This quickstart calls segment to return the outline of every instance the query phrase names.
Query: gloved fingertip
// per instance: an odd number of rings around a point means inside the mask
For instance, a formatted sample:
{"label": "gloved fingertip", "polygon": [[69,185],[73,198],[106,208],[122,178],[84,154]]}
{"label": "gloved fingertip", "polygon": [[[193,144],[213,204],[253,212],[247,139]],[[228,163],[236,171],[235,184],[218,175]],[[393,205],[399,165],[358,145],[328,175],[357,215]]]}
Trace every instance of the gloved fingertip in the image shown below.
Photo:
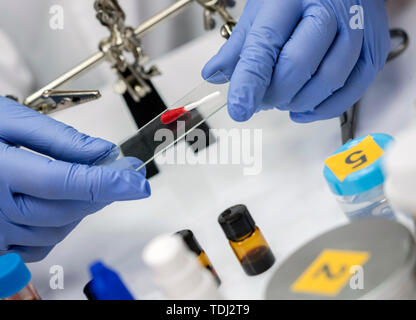
{"label": "gloved fingertip", "polygon": [[315,120],[311,114],[311,112],[306,112],[300,113],[290,112],[290,118],[293,122],[300,123],[309,123],[315,121]]}
{"label": "gloved fingertip", "polygon": [[214,84],[224,84],[230,81],[228,77],[221,71],[217,71],[215,74],[206,79],[206,81],[207,81]]}
{"label": "gloved fingertip", "polygon": [[94,161],[92,165],[99,166],[104,165],[108,165],[112,163],[117,159],[121,152],[119,147],[111,143],[104,140],[98,139],[96,140],[99,140],[104,141],[107,145],[107,149],[98,159]]}
{"label": "gloved fingertip", "polygon": [[129,170],[140,175],[144,178],[146,178],[147,171],[146,170],[146,166],[142,165],[145,164],[140,159],[133,157],[124,157],[119,159],[108,164],[102,165],[103,166],[110,169],[123,170]]}
{"label": "gloved fingertip", "polygon": [[246,111],[242,108],[233,106],[234,107],[229,107],[228,110],[230,117],[235,121],[240,122],[244,122],[248,120],[249,120],[250,117]]}
{"label": "gloved fingertip", "polygon": [[214,56],[206,63],[201,72],[201,74],[204,80],[206,80],[212,76],[218,70],[218,66],[215,65],[215,56]]}
{"label": "gloved fingertip", "polygon": [[149,181],[145,179],[141,178],[142,179],[138,179],[136,186],[137,188],[137,192],[135,196],[135,199],[140,199],[147,198],[151,196],[151,187]]}
{"label": "gloved fingertip", "polygon": [[283,111],[290,111],[290,103],[283,103],[277,106],[276,107],[278,110]]}
{"label": "gloved fingertip", "polygon": [[204,68],[201,72],[201,75],[204,80],[207,80],[211,75],[211,73],[205,70],[205,66]]}
{"label": "gloved fingertip", "polygon": [[136,200],[146,198],[151,195],[151,189],[149,181],[140,173],[135,171],[124,171],[123,174],[124,181],[127,182],[125,192],[123,196],[123,200]]}
{"label": "gloved fingertip", "polygon": [[130,169],[134,170],[139,173],[143,176],[146,177],[147,172],[146,170],[146,166],[142,165],[144,164],[144,162],[137,158],[133,157],[126,157],[119,160],[123,160],[126,165],[128,164]]}
{"label": "gloved fingertip", "polygon": [[236,102],[232,102],[233,99],[228,98],[228,112],[231,118],[235,121],[240,122],[244,122],[250,119],[254,113],[249,108],[247,104],[247,106],[242,104],[237,101]]}
{"label": "gloved fingertip", "polygon": [[218,56],[214,56],[211,60],[208,61],[202,70],[201,74],[203,79],[211,83],[216,84],[221,84],[229,82],[230,77],[227,76],[221,69],[216,61]]}
{"label": "gloved fingertip", "polygon": [[[143,165],[143,161],[141,165],[142,167],[138,166],[135,170],[143,176],[144,177],[148,176],[147,175],[147,169],[145,165]],[[140,169],[138,171],[136,170],[140,167]]]}
{"label": "gloved fingertip", "polygon": [[106,161],[105,163],[97,165],[99,166],[103,166],[107,167],[111,169],[119,169],[124,170],[122,169],[132,170],[136,170],[136,165],[127,159],[128,158],[123,157],[114,161]]}
{"label": "gloved fingertip", "polygon": [[119,155],[121,151],[117,146],[103,159],[96,161],[94,165],[99,166],[105,166],[112,169],[126,169],[136,171],[145,177],[147,172],[146,171],[146,166],[144,166],[142,161],[137,158],[133,157],[123,157],[119,159],[115,160]]}
{"label": "gloved fingertip", "polygon": [[150,197],[151,195],[151,187],[149,181],[146,180],[145,187],[147,197]]}
{"label": "gloved fingertip", "polygon": [[212,74],[206,77],[203,76],[203,77],[207,82],[215,84],[223,84],[229,82],[229,77],[228,77],[221,71],[217,71]]}

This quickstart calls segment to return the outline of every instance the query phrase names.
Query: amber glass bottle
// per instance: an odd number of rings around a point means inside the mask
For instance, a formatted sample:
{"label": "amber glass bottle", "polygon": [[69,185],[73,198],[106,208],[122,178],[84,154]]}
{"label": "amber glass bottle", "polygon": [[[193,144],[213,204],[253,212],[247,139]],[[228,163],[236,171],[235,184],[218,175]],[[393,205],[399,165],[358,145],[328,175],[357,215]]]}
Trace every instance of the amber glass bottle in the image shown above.
{"label": "amber glass bottle", "polygon": [[260,274],[266,271],[274,264],[275,260],[274,256],[260,230],[256,225],[245,205],[236,205],[226,210],[219,216],[218,220],[237,258],[240,262],[246,274],[251,276]]}
{"label": "amber glass bottle", "polygon": [[191,230],[182,230],[176,233],[181,236],[188,248],[197,255],[198,260],[201,264],[204,267],[210,271],[219,286],[221,283],[221,281],[217,273],[213,267],[212,264],[209,259],[205,252],[202,248]]}

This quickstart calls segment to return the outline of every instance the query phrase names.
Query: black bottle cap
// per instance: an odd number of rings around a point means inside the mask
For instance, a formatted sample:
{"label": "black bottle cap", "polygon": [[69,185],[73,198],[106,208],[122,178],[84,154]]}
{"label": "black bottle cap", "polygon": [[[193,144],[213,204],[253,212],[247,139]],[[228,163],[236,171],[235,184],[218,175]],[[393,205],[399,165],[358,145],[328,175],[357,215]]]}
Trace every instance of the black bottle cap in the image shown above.
{"label": "black bottle cap", "polygon": [[190,230],[181,230],[183,231],[178,231],[176,234],[180,235],[183,239],[190,250],[197,254],[199,256],[203,250],[202,249],[199,243],[196,239],[192,231]]}
{"label": "black bottle cap", "polygon": [[245,205],[236,205],[226,210],[219,216],[218,221],[222,228],[227,238],[232,241],[235,241],[247,235],[252,233],[256,228],[255,223],[248,210]]}

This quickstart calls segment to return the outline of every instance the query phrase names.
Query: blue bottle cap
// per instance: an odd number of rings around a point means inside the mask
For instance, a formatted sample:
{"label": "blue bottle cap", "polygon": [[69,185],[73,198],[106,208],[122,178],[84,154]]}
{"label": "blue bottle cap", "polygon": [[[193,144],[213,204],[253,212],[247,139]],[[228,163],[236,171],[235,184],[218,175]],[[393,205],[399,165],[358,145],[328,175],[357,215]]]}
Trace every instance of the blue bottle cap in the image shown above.
{"label": "blue bottle cap", "polygon": [[382,170],[381,163],[384,156],[384,151],[393,140],[392,136],[385,134],[373,134],[357,138],[347,143],[339,149],[325,161],[324,174],[326,180],[332,192],[337,195],[346,196],[355,195],[367,191],[384,183],[385,178]]}
{"label": "blue bottle cap", "polygon": [[0,298],[6,298],[18,293],[30,282],[31,278],[31,274],[29,270],[19,255],[15,253],[9,253],[0,257]]}
{"label": "blue bottle cap", "polygon": [[128,290],[122,281],[117,273],[104,265],[103,263],[98,261],[90,266],[90,271],[92,278],[90,285],[90,289],[92,294],[96,300],[134,300],[134,298]]}

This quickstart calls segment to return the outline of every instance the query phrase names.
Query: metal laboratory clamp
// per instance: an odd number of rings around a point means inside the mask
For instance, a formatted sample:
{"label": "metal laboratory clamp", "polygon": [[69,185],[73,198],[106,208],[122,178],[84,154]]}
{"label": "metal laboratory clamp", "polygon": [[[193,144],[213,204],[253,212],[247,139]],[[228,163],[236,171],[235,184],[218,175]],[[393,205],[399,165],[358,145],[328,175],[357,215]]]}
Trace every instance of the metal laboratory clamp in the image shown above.
{"label": "metal laboratory clamp", "polygon": [[[42,103],[45,92],[52,90],[56,90],[65,84],[82,75],[106,60],[110,61],[119,78],[116,87],[119,94],[126,92],[137,102],[153,89],[148,82],[151,77],[159,74],[158,68],[151,66],[148,70],[144,70],[143,64],[148,60],[142,50],[140,40],[142,36],[148,33],[161,23],[173,17],[194,3],[201,5],[204,9],[204,26],[210,31],[214,26],[213,14],[218,13],[225,23],[221,29],[222,36],[228,39],[236,22],[225,8],[234,2],[230,0],[178,0],[134,29],[125,25],[125,14],[117,0],[96,0],[94,4],[98,20],[110,30],[110,36],[101,41],[99,46],[100,50],[57,78],[27,97],[23,102],[26,106],[39,111],[38,105]],[[133,55],[133,62],[128,62],[125,53]]]}
{"label": "metal laboratory clamp", "polygon": [[[136,36],[133,28],[125,24],[126,15],[119,5],[117,0],[95,0],[94,7],[97,13],[96,16],[100,23],[108,28],[110,32],[110,36],[100,42],[99,47],[111,63],[114,71],[116,72],[120,80],[118,87],[124,87],[120,94],[124,94],[126,90],[136,102],[151,92],[151,88],[146,81],[152,77],[161,74],[154,65],[147,72],[142,66],[147,58],[142,51],[140,39]],[[128,58],[125,54],[131,54],[133,61],[132,63],[128,62]],[[121,82],[124,86],[120,86]]]}
{"label": "metal laboratory clamp", "polygon": [[205,30],[211,30],[215,28],[216,24],[214,16],[217,12],[224,22],[224,23],[220,30],[221,36],[227,39],[230,37],[233,30],[237,23],[237,21],[230,15],[226,9],[227,6],[234,6],[236,2],[228,0],[197,0],[204,8],[203,19],[204,17],[204,26]]}
{"label": "metal laboratory clamp", "polygon": [[32,105],[32,109],[45,114],[48,114],[59,111],[81,104],[93,101],[98,99],[102,96],[98,90],[75,90],[71,91],[55,90],[48,90],[43,93],[37,104]]}

